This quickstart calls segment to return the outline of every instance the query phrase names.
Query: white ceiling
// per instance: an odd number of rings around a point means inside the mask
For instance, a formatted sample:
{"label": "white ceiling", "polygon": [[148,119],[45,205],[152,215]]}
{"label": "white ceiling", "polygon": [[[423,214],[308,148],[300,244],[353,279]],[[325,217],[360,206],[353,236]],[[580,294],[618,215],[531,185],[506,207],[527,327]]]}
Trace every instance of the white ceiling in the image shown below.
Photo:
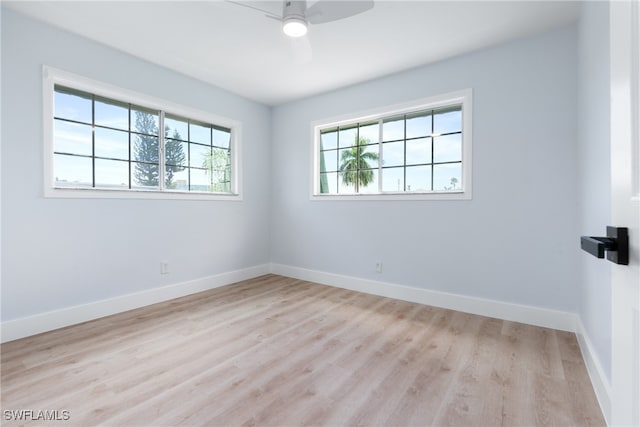
{"label": "white ceiling", "polygon": [[[576,1],[378,1],[372,10],[343,20],[310,27],[308,39],[312,47],[312,60],[303,62],[289,39],[282,32],[280,23],[253,9],[221,1],[3,1],[3,6],[225,89],[250,99],[269,105],[275,105],[342,87],[565,25],[577,19],[580,3]],[[244,1],[249,4],[281,14],[282,3],[278,1]]]}

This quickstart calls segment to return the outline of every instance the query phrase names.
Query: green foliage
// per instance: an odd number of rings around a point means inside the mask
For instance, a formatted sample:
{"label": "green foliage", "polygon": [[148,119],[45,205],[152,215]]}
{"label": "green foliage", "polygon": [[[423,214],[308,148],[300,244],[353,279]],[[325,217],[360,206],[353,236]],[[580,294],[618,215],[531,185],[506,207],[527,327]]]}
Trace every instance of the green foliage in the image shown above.
{"label": "green foliage", "polygon": [[158,140],[157,136],[149,136],[152,135],[157,135],[157,128],[153,114],[139,111],[136,111],[136,129],[145,135],[135,134],[135,140],[134,145],[136,165],[134,171],[134,176],[138,184],[144,186],[158,186],[159,168],[159,159]]}
{"label": "green foliage", "polygon": [[363,137],[359,138],[356,135],[355,144],[351,149],[343,151],[341,156],[340,173],[342,181],[346,185],[354,185],[355,192],[359,191],[360,187],[365,187],[374,181],[374,173],[370,168],[372,167],[369,162],[377,161],[379,157],[377,153],[373,152],[366,152],[364,146],[370,143],[369,139]]}
{"label": "green foliage", "polygon": [[185,169],[186,157],[183,148],[182,142],[178,141],[181,139],[181,135],[175,130],[171,137],[172,139],[168,139],[167,136],[170,130],[169,127],[165,127],[165,184],[166,188],[175,188],[176,184],[173,180],[175,173],[179,172]]}
{"label": "green foliage", "polygon": [[205,157],[203,164],[207,174],[210,178],[209,191],[214,192],[231,192],[231,154],[230,150],[217,148],[214,147],[212,151],[211,155]]}
{"label": "green foliage", "polygon": [[453,190],[455,190],[458,183],[458,179],[454,177],[452,177],[450,181],[451,186],[450,187],[444,186],[444,190],[448,191]]}
{"label": "green foliage", "polygon": [[[154,115],[143,111],[136,111],[136,130],[142,134],[135,134],[134,148],[136,162],[134,172],[134,176],[138,184],[144,186],[157,187],[159,182],[159,162],[158,131]],[[186,158],[181,142],[172,139],[168,139],[170,129],[165,126],[165,150],[166,154],[165,177],[165,184],[166,188],[174,188],[175,184],[173,180],[175,173],[179,172],[185,169],[184,165]],[[177,139],[181,139],[180,134],[175,130],[171,138]]]}

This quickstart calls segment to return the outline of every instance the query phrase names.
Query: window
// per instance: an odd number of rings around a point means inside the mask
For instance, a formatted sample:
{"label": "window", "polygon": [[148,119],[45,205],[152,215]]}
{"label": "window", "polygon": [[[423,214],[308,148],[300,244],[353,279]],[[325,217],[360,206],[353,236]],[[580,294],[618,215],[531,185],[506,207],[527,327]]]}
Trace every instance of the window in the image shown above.
{"label": "window", "polygon": [[312,124],[315,144],[314,161],[313,197],[324,198],[383,198],[471,199],[471,92],[467,91],[410,103],[405,105],[334,120],[327,120]]}
{"label": "window", "polygon": [[108,86],[45,67],[45,142],[46,149],[45,194],[49,196],[76,197],[211,198],[216,196],[239,197],[237,173],[239,123],[211,116],[205,113]]}

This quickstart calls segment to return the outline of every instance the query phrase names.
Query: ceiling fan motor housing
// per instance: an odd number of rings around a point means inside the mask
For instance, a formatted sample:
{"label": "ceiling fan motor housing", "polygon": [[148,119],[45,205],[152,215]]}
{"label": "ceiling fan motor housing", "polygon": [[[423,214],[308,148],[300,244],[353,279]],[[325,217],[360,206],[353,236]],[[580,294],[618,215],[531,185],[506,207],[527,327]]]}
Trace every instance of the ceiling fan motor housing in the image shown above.
{"label": "ceiling fan motor housing", "polygon": [[305,12],[306,12],[306,0],[285,0],[283,3],[283,20],[287,20],[291,18],[296,18],[306,22]]}

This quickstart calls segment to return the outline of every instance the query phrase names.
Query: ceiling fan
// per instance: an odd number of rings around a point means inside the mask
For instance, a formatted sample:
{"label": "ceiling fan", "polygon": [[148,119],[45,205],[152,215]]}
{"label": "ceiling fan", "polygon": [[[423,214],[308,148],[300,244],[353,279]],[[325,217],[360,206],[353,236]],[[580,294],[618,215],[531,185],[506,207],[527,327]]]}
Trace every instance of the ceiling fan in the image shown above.
{"label": "ceiling fan", "polygon": [[311,49],[309,41],[306,37],[309,24],[316,25],[335,21],[350,17],[368,11],[374,7],[374,0],[357,0],[353,1],[345,0],[320,0],[315,2],[308,8],[306,0],[283,0],[282,14],[276,14],[272,11],[259,7],[261,2],[257,1],[246,2],[234,0],[227,0],[227,2],[264,12],[265,16],[281,22],[283,32],[294,40],[292,47],[297,62],[306,62],[311,59]]}
{"label": "ceiling fan", "polygon": [[320,0],[308,8],[306,0],[284,0],[282,17],[276,16],[275,18],[281,20],[283,24],[283,30],[285,34],[291,37],[300,37],[307,34],[307,24],[320,24],[339,20],[353,16],[364,12],[373,8],[374,4],[373,0],[349,1]]}

